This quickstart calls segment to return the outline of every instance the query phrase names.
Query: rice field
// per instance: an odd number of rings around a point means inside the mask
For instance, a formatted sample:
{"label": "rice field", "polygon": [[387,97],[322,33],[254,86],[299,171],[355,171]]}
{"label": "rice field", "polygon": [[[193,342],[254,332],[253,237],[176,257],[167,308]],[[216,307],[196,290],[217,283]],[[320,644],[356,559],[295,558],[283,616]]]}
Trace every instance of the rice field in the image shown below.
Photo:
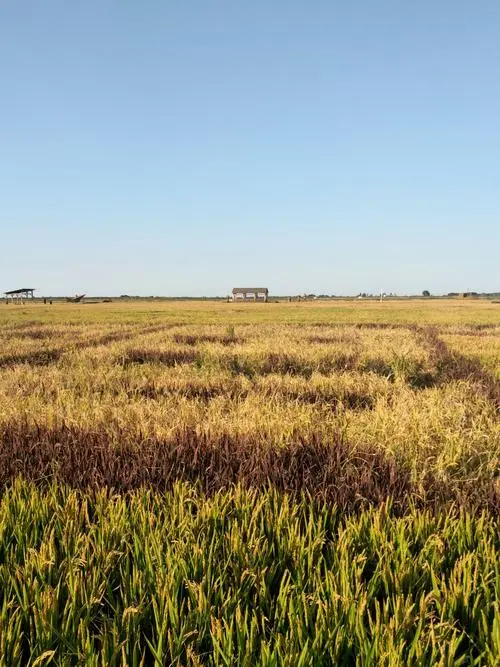
{"label": "rice field", "polygon": [[0,306],[0,665],[500,665],[500,306],[488,301],[434,301],[236,304],[201,302],[118,302],[107,304]]}

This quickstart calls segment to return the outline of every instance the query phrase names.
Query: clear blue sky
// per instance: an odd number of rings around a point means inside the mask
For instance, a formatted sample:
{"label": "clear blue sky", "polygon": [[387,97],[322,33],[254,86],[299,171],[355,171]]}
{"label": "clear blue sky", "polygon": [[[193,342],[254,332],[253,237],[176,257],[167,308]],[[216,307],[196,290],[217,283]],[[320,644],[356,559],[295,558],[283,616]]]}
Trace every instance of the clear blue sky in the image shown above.
{"label": "clear blue sky", "polygon": [[92,294],[225,295],[236,285],[267,285],[273,294],[303,293],[408,292],[500,289],[500,2],[496,0],[367,0],[339,1],[133,0],[0,0],[0,226],[1,236],[0,291],[31,285],[48,295],[84,292]]}

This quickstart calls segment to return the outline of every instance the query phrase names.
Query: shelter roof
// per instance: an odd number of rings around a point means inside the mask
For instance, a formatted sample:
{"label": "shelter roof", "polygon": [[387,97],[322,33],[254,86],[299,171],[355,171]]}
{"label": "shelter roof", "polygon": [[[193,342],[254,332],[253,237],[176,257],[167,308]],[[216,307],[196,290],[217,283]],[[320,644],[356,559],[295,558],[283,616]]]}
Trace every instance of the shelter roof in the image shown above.
{"label": "shelter roof", "polygon": [[9,295],[17,294],[27,292],[31,292],[36,290],[36,288],[22,288],[14,290],[4,292],[4,294]]}

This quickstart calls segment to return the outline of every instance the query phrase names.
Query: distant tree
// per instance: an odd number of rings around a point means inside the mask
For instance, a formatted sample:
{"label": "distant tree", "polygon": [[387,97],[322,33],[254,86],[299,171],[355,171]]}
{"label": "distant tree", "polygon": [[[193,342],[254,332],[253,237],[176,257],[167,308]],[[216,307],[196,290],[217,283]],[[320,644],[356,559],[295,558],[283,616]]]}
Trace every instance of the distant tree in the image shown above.
{"label": "distant tree", "polygon": [[424,290],[422,293],[423,296],[426,297],[430,297],[431,295],[429,291],[428,290]]}

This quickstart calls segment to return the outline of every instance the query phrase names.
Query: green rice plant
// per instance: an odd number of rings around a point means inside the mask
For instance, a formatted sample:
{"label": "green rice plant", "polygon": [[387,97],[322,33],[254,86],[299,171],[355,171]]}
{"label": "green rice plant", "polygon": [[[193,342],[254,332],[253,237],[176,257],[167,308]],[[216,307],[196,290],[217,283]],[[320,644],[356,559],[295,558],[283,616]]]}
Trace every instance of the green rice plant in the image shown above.
{"label": "green rice plant", "polygon": [[497,520],[485,514],[474,518],[464,513],[435,514],[415,510],[398,519],[388,506],[345,517],[334,507],[273,492],[260,493],[236,489],[208,498],[189,485],[176,485],[170,494],[161,495],[143,491],[118,497],[105,491],[89,494],[54,485],[43,492],[19,480],[3,496],[0,508],[0,648],[3,664],[101,664],[278,665],[383,664],[391,665],[460,664],[496,665],[499,652],[500,534]]}

